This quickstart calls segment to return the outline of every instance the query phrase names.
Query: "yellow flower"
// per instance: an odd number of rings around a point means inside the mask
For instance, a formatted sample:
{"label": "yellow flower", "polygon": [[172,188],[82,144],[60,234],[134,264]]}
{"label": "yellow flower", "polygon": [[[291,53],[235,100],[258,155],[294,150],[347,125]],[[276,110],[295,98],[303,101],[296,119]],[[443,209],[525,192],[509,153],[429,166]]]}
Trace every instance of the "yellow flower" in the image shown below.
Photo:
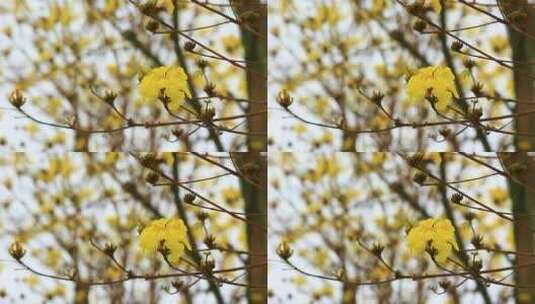
{"label": "yellow flower", "polygon": [[434,66],[419,69],[409,80],[407,87],[407,92],[410,102],[418,102],[423,100],[424,98],[432,96],[436,97],[436,105],[437,109],[442,110],[446,109],[449,103],[456,93],[454,82],[454,76],[452,72],[448,67]]}
{"label": "yellow flower", "polygon": [[435,218],[431,218],[426,220],[421,221],[414,227],[410,230],[406,240],[407,245],[413,254],[417,255],[425,252],[426,248],[430,245],[436,252],[435,260],[441,263],[445,262],[450,254],[453,248],[458,249],[454,234],[455,230],[451,223],[448,219]]}
{"label": "yellow flower", "polygon": [[442,6],[440,0],[418,0],[416,3],[420,4],[424,6],[432,8],[435,12],[440,13],[442,9]]}
{"label": "yellow flower", "polygon": [[505,202],[509,198],[509,194],[504,188],[500,187],[494,187],[490,189],[490,196],[493,201],[496,205],[500,205]]}
{"label": "yellow flower", "polygon": [[142,231],[139,238],[139,245],[142,252],[146,254],[153,254],[158,252],[160,248],[165,248],[169,250],[168,260],[175,265],[179,262],[180,258],[184,252],[185,248],[190,248],[187,236],[187,229],[182,220],[177,218],[163,218],[161,219],[155,220],[149,223]]}
{"label": "yellow flower", "polygon": [[241,197],[241,192],[235,187],[227,187],[223,189],[222,189],[221,193],[224,200],[230,205],[235,205],[235,204]]}
{"label": "yellow flower", "polygon": [[436,12],[440,12],[442,7],[441,6],[440,0],[431,0],[431,5]]}
{"label": "yellow flower", "polygon": [[185,100],[186,98],[191,96],[190,93],[187,80],[188,78],[183,69],[179,67],[169,66],[163,66],[151,70],[145,75],[143,77],[139,85],[139,91],[142,98],[146,101],[150,101],[155,100],[163,95],[169,98],[169,108],[174,111],[178,110]]}
{"label": "yellow flower", "polygon": [[162,0],[158,1],[158,6],[165,8],[166,10],[169,14],[173,13],[174,8],[174,4],[173,0]]}
{"label": "yellow flower", "polygon": [[235,35],[230,35],[223,37],[222,40],[223,45],[226,51],[230,53],[233,53],[239,49],[241,45],[241,41],[239,37]]}

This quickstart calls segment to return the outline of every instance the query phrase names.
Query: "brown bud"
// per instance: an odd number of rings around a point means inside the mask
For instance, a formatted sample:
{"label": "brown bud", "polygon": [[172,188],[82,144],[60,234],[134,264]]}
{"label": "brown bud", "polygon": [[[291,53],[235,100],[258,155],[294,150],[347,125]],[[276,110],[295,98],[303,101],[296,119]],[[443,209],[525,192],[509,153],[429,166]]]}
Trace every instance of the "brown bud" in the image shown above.
{"label": "brown bud", "polygon": [[426,28],[427,27],[427,23],[425,21],[419,20],[413,24],[413,28],[417,31],[419,32],[423,32]]}
{"label": "brown bud", "polygon": [[171,281],[171,285],[176,289],[174,290],[181,291],[185,286],[184,282],[180,281],[174,281],[172,283]]}
{"label": "brown bud", "polygon": [[150,0],[140,6],[140,9],[143,14],[147,15],[151,15],[156,12],[157,6],[157,0]]}
{"label": "brown bud", "polygon": [[444,138],[448,138],[451,134],[451,129],[447,128],[443,128],[439,130],[439,134],[443,136]]}
{"label": "brown bud", "polygon": [[427,175],[425,173],[419,172],[418,173],[417,172],[413,178],[413,181],[420,185],[422,185],[425,181],[427,179]]}
{"label": "brown bud", "polygon": [[439,282],[439,286],[444,290],[449,290],[450,286],[451,288],[451,283],[449,281],[443,280]]}
{"label": "brown bud", "polygon": [[378,257],[380,257],[385,247],[383,246],[379,243],[375,243],[371,249],[372,254],[373,254]]}
{"label": "brown bud", "polygon": [[214,83],[208,82],[204,87],[204,91],[208,96],[213,97],[217,95],[216,92],[216,85]]}
{"label": "brown bud", "polygon": [[189,204],[193,203],[196,198],[196,195],[191,193],[187,193],[187,195],[186,193],[183,199],[185,203]]}
{"label": "brown bud", "polygon": [[294,98],[289,94],[287,90],[281,90],[278,94],[276,100],[279,104],[280,105],[285,109],[292,105]]}
{"label": "brown bud", "polygon": [[159,22],[158,22],[154,20],[151,20],[147,22],[145,26],[145,29],[153,33],[157,31],[160,25]]}
{"label": "brown bud", "polygon": [[212,121],[215,116],[215,109],[212,105],[208,105],[201,111],[200,116],[201,120],[208,122]]}
{"label": "brown bud", "polygon": [[482,109],[480,108],[475,108],[471,113],[471,118],[476,121],[480,121],[478,120],[482,117],[483,113]]}
{"label": "brown bud", "polygon": [[155,154],[153,153],[146,153],[140,157],[140,161],[143,166],[148,168],[152,168],[156,165],[156,161],[157,159]]}
{"label": "brown bud", "polygon": [[204,260],[201,260],[200,267],[203,272],[208,272],[208,273],[212,272],[215,267],[215,261],[212,255],[211,254],[207,254]]}
{"label": "brown bud", "polygon": [[464,218],[469,222],[470,222],[475,219],[475,214],[472,212],[468,212],[464,214]]}
{"label": "brown bud", "polygon": [[111,105],[113,104],[118,95],[117,93],[111,90],[107,90],[105,93],[103,98],[105,102]]}
{"label": "brown bud", "polygon": [[293,249],[290,248],[288,244],[284,241],[277,246],[276,251],[277,255],[284,260],[288,260],[293,254]]}
{"label": "brown bud", "polygon": [[204,239],[203,241],[206,246],[211,249],[215,248],[216,246],[216,238],[212,235],[207,235]]}
{"label": "brown bud", "polygon": [[475,259],[473,262],[472,268],[477,272],[478,272],[482,269],[483,265],[482,260],[480,259]]}
{"label": "brown bud", "polygon": [[474,235],[474,236],[471,241],[471,244],[477,249],[481,249],[483,246],[483,236],[479,235]]}
{"label": "brown bud", "polygon": [[463,197],[463,195],[459,193],[454,193],[451,198],[451,201],[456,204],[458,204],[462,201]]}
{"label": "brown bud", "polygon": [[189,52],[191,52],[195,49],[196,45],[196,43],[189,41],[184,44],[184,49]]}
{"label": "brown bud", "polygon": [[471,90],[474,94],[475,96],[480,97],[484,95],[483,88],[483,84],[479,82],[477,82],[472,86]]}
{"label": "brown bud", "polygon": [[451,46],[451,50],[457,52],[461,51],[461,50],[463,47],[464,46],[462,42],[458,41],[454,41]]}
{"label": "brown bud", "polygon": [[468,69],[473,69],[471,68],[475,67],[476,63],[472,60],[471,59],[467,59],[463,61],[464,66]]}
{"label": "brown bud", "polygon": [[106,243],[104,249],[104,253],[108,255],[109,256],[113,256],[116,250],[117,250],[117,246],[112,243]]}
{"label": "brown bud", "polygon": [[200,212],[196,214],[198,215],[197,216],[199,220],[199,221],[203,222],[207,220],[209,216],[208,215],[206,212]]}
{"label": "brown bud", "polygon": [[197,64],[201,70],[203,70],[208,66],[208,62],[205,60],[201,59],[197,61]]}
{"label": "brown bud", "polygon": [[411,165],[413,167],[419,167],[421,164],[423,160],[424,154],[422,153],[417,153],[407,158],[409,165]]}
{"label": "brown bud", "polygon": [[14,241],[10,246],[8,250],[9,254],[16,260],[18,261],[22,259],[26,253],[26,251],[24,247],[17,241]]}
{"label": "brown bud", "polygon": [[408,5],[407,8],[408,12],[413,15],[420,15],[425,11],[425,7],[420,3],[417,2],[411,5]]}
{"label": "brown bud", "polygon": [[385,95],[382,92],[378,91],[374,91],[374,92],[371,98],[371,101],[378,105],[380,105]]}
{"label": "brown bud", "polygon": [[21,90],[17,89],[16,89],[10,94],[9,99],[9,101],[12,105],[18,109],[19,109],[25,104],[27,99],[24,96]]}
{"label": "brown bud", "polygon": [[175,137],[179,138],[183,136],[184,134],[184,130],[177,128],[176,128],[171,131],[171,132]]}
{"label": "brown bud", "polygon": [[149,183],[153,185],[155,185],[157,183],[159,179],[159,175],[156,173],[152,171],[150,173],[149,171],[145,177],[145,180]]}

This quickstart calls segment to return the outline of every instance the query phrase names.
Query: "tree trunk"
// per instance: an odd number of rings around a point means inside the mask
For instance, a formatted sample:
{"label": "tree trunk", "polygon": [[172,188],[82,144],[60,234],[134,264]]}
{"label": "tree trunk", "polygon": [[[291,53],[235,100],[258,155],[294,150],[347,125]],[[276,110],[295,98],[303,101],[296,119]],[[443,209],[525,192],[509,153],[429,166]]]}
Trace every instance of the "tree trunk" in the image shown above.
{"label": "tree trunk", "polygon": [[89,133],[88,133],[77,131],[75,135],[75,145],[74,152],[88,152],[89,150],[89,146],[88,148],[89,142],[89,137],[90,137]]}
{"label": "tree trunk", "polygon": [[248,114],[263,113],[258,115],[249,116],[247,119],[249,132],[254,133],[247,137],[248,151],[267,151],[267,47],[267,5],[258,0],[231,0],[232,7],[240,22],[241,35],[245,53],[245,59],[247,62],[247,85],[248,99],[253,102],[248,104],[247,111]]}
{"label": "tree trunk", "polygon": [[356,304],[356,297],[357,289],[355,285],[353,284],[348,283],[344,283],[343,288],[343,295],[342,304]]}
{"label": "tree trunk", "polygon": [[[517,18],[514,22],[510,21],[509,33],[513,56],[513,60],[517,63],[514,67],[514,86],[516,99],[521,102],[516,104],[515,113],[521,113],[535,110],[535,90],[533,80],[535,76],[535,66],[532,64],[524,64],[535,60],[535,38],[531,38],[535,36],[535,7],[529,7],[526,0],[501,0],[499,2],[505,19],[510,20],[510,16],[518,15],[516,13],[525,14],[526,18]],[[535,133],[535,121],[531,115],[524,115],[516,118],[515,122],[516,132],[525,133]],[[516,150],[530,151],[535,148],[535,137],[527,137],[515,136],[515,142]]]}
{"label": "tree trunk", "polygon": [[[532,189],[535,189],[535,161],[528,156],[526,152],[517,152],[513,153],[500,153],[499,156],[507,171],[511,174],[513,178],[509,180],[509,189],[513,203],[514,225],[514,235],[516,250],[518,252],[533,254],[535,253],[535,217],[535,196]],[[515,273],[515,281],[517,285],[535,285],[535,265],[528,267],[518,267]],[[515,293],[516,303],[522,304],[527,303],[534,303],[535,299],[535,288],[524,289],[516,288]],[[524,254],[518,254],[515,261],[517,266],[531,264],[535,264],[535,256]],[[524,168],[520,170],[516,168]]]}
{"label": "tree trunk", "polygon": [[267,303],[267,161],[266,156],[255,152],[249,152],[245,153],[231,153],[233,159],[239,172],[246,177],[239,180],[245,203],[245,208],[247,223],[247,241],[249,256],[247,265],[250,267],[248,271],[248,283],[251,287],[247,289],[247,295],[248,303],[255,304],[263,304]]}
{"label": "tree trunk", "polygon": [[344,131],[343,135],[343,139],[341,152],[355,152],[356,150],[356,145],[357,133],[349,131]]}
{"label": "tree trunk", "polygon": [[[534,62],[535,58],[535,41],[526,35],[533,37],[535,33],[535,8],[529,6],[527,0],[499,0],[498,3],[504,17],[510,24],[509,29],[509,34],[514,63]],[[534,236],[531,230],[535,228],[535,217],[526,215],[535,213],[535,195],[524,186],[512,180],[509,180],[509,189],[513,204],[514,224],[514,231],[516,251],[534,253]],[[521,113],[535,110],[535,93],[533,80],[529,78],[534,76],[535,67],[530,64],[514,64],[514,86],[516,99],[522,102],[516,104],[515,113]],[[535,183],[534,162],[524,153],[516,153],[510,154],[502,153],[500,158],[508,170],[517,178],[533,187]],[[515,273],[516,285],[535,285],[535,267],[527,267],[518,269]],[[515,118],[516,132],[527,133],[535,133],[535,120],[529,115]],[[535,148],[535,137],[527,137],[515,136],[515,151],[525,151]],[[535,299],[535,289],[517,289],[515,291],[516,303],[533,303]],[[516,263],[520,265],[534,262],[534,258],[526,255],[517,255]],[[530,169],[516,174],[510,170],[513,164],[524,164]]]}
{"label": "tree trunk", "polygon": [[76,283],[75,288],[75,296],[74,303],[77,304],[89,304],[89,293],[90,287],[82,283]]}

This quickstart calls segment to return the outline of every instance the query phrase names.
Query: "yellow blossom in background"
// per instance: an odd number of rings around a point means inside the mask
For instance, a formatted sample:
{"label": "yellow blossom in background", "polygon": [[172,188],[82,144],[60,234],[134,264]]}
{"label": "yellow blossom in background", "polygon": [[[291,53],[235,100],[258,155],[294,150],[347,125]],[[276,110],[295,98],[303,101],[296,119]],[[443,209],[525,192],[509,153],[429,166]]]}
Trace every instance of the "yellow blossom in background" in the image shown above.
{"label": "yellow blossom in background", "polygon": [[441,0],[431,0],[430,2],[429,0],[430,4],[436,12],[440,12],[442,8],[440,1]]}
{"label": "yellow blossom in background", "polygon": [[241,193],[239,189],[235,187],[227,187],[223,189],[222,189],[221,193],[224,200],[230,205],[235,205],[236,202],[240,200],[241,196]]}
{"label": "yellow blossom in background", "polygon": [[178,263],[185,249],[190,247],[187,237],[187,229],[182,220],[177,218],[163,218],[161,219],[155,220],[149,223],[142,231],[139,238],[139,246],[143,253],[148,254],[156,254],[162,245],[169,250],[168,260],[174,264]]}
{"label": "yellow blossom in background", "polygon": [[227,52],[232,53],[236,52],[241,46],[241,42],[240,38],[236,35],[228,35],[222,38],[222,42],[224,47]]}
{"label": "yellow blossom in background", "polygon": [[510,47],[508,39],[506,35],[498,35],[491,37],[489,40],[491,46],[494,52],[498,53],[502,53]]}
{"label": "yellow blossom in background", "polygon": [[406,241],[407,246],[413,254],[418,255],[424,253],[429,244],[433,248],[436,250],[435,260],[441,263],[445,262],[450,254],[453,248],[457,249],[457,245],[454,234],[455,230],[449,219],[433,218],[421,221],[409,231]]}
{"label": "yellow blossom in background", "polygon": [[415,72],[409,80],[407,86],[407,92],[410,102],[420,102],[426,98],[426,97],[435,96],[437,100],[436,107],[440,110],[445,110],[456,93],[454,81],[454,76],[452,72],[448,67],[434,66],[422,68]]}
{"label": "yellow blossom in background", "polygon": [[440,0],[418,0],[413,3],[418,4],[423,5],[423,6],[432,8],[435,12],[440,13],[442,9],[441,3]]}
{"label": "yellow blossom in background", "polygon": [[65,286],[58,284],[52,289],[48,292],[48,296],[52,298],[57,297],[62,297],[66,295],[66,290]]}
{"label": "yellow blossom in background", "polygon": [[107,0],[104,9],[104,13],[106,14],[110,14],[112,13],[120,7],[121,3],[117,0]]}
{"label": "yellow blossom in background", "polygon": [[507,201],[509,197],[509,193],[502,187],[494,187],[490,189],[490,196],[492,200],[496,205],[500,205]]}
{"label": "yellow blossom in background", "polygon": [[23,278],[22,281],[30,287],[32,288],[36,288],[38,285],[40,281],[39,277],[35,275],[32,274],[28,276]]}
{"label": "yellow blossom in background", "polygon": [[169,14],[173,13],[174,8],[174,4],[173,0],[159,0],[158,2],[158,6],[161,7],[165,8],[166,10]]}
{"label": "yellow blossom in background", "polygon": [[37,124],[33,122],[29,122],[25,127],[26,132],[28,132],[31,136],[35,136],[39,131],[39,128]]}
{"label": "yellow blossom in background", "polygon": [[292,128],[294,132],[298,135],[303,135],[307,130],[307,128],[305,124],[301,123],[296,123]]}
{"label": "yellow blossom in background", "polygon": [[148,101],[153,101],[163,94],[169,98],[169,108],[174,111],[178,110],[185,100],[186,98],[191,96],[188,86],[188,78],[182,67],[166,66],[155,68],[144,75],[139,85],[139,91],[143,100]]}

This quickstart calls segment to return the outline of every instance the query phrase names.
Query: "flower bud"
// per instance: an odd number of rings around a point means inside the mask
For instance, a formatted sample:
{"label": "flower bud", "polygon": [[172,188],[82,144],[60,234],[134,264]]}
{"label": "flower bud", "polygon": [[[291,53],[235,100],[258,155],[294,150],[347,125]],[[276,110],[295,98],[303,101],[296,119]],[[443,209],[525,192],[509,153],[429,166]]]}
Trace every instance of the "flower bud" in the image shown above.
{"label": "flower bud", "polygon": [[17,241],[14,241],[10,246],[8,251],[11,256],[16,260],[18,261],[22,259],[26,253],[26,251],[22,245]]}
{"label": "flower bud", "polygon": [[415,174],[413,178],[413,181],[420,185],[422,185],[425,181],[427,177],[427,175],[425,173],[419,172]]}
{"label": "flower bud", "polygon": [[154,20],[151,20],[146,23],[145,28],[146,29],[151,32],[153,33],[157,31],[160,25],[159,22],[158,22]]}
{"label": "flower bud", "polygon": [[149,183],[153,185],[157,183],[159,179],[159,175],[156,173],[152,171],[150,173],[149,171],[145,177],[145,180]]}
{"label": "flower bud", "polygon": [[210,82],[206,84],[204,88],[204,91],[208,96],[213,97],[217,95],[215,89],[216,89],[216,85],[213,83]]}
{"label": "flower bud", "polygon": [[293,249],[290,248],[288,244],[284,241],[280,243],[276,249],[276,252],[278,256],[284,260],[288,260],[293,254]]}
{"label": "flower bud", "polygon": [[201,111],[200,116],[201,120],[208,122],[212,121],[215,116],[215,109],[212,105],[208,105]]}
{"label": "flower bud", "polygon": [[117,93],[111,90],[107,90],[105,93],[103,98],[105,102],[111,105],[113,104],[118,95]]}
{"label": "flower bud", "polygon": [[191,193],[187,193],[186,195],[185,193],[184,199],[183,197],[185,203],[190,204],[194,202],[196,198],[196,195]]}
{"label": "flower bud", "polygon": [[113,256],[117,248],[117,246],[112,243],[108,242],[110,243],[106,243],[104,249],[104,253],[109,256]]}
{"label": "flower bud", "polygon": [[10,94],[9,98],[9,102],[18,109],[20,109],[26,102],[26,98],[22,93],[20,89],[16,89]]}
{"label": "flower bud", "polygon": [[156,155],[153,153],[149,153],[145,154],[140,157],[140,161],[143,166],[149,168],[153,168],[156,163]]}
{"label": "flower bud", "polygon": [[196,45],[194,42],[189,41],[184,44],[184,49],[189,52],[191,52],[195,49]]}
{"label": "flower bud", "polygon": [[280,105],[284,108],[286,109],[287,108],[293,103],[294,99],[288,92],[287,90],[283,90],[279,92],[276,99],[279,104]]}
{"label": "flower bud", "polygon": [[463,47],[464,46],[462,42],[458,41],[454,41],[451,46],[451,50],[457,52],[461,51],[461,50]]}
{"label": "flower bud", "polygon": [[413,24],[413,28],[417,31],[419,32],[423,32],[426,28],[427,27],[427,23],[426,22],[422,20],[418,20]]}
{"label": "flower bud", "polygon": [[451,198],[451,201],[456,204],[458,204],[462,201],[463,197],[463,195],[459,193],[454,193]]}
{"label": "flower bud", "polygon": [[383,246],[379,243],[375,243],[372,248],[371,251],[375,256],[380,257],[385,247]]}
{"label": "flower bud", "polygon": [[203,241],[206,246],[211,249],[215,248],[216,246],[216,238],[212,235],[207,235],[204,239]]}
{"label": "flower bud", "polygon": [[210,273],[211,272],[212,272],[215,267],[215,261],[212,255],[210,254],[209,253],[203,261],[202,259],[200,266],[202,271]]}

